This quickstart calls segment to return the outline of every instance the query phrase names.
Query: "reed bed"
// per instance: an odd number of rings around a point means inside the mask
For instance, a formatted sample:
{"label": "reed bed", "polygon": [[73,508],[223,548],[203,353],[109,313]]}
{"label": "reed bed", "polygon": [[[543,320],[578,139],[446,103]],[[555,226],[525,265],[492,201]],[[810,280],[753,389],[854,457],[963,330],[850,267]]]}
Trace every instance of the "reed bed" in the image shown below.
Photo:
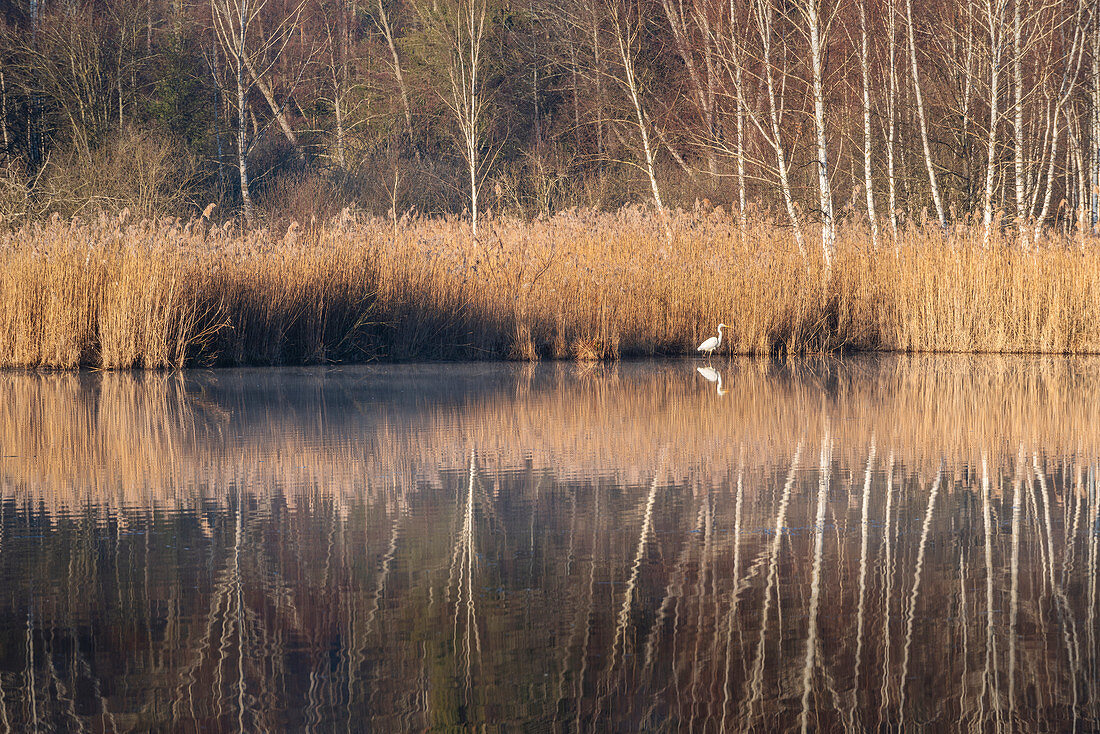
{"label": "reed bed", "polygon": [[913,225],[875,250],[858,222],[841,226],[833,265],[827,274],[813,247],[803,259],[790,231],[757,216],[744,225],[720,209],[679,212],[666,223],[643,209],[613,213],[571,212],[532,222],[506,218],[489,219],[476,241],[463,221],[452,218],[385,220],[346,213],[328,222],[283,230],[172,220],[130,223],[124,215],[33,223],[0,234],[0,367],[166,368],[198,364],[298,364],[386,359],[617,359],[621,357],[688,354],[721,321],[731,325],[723,352],[817,354],[841,349],[934,352],[1100,353],[1100,241],[1088,236],[1050,233],[1036,246],[1020,248],[1007,232],[984,243],[980,227],[960,225],[948,231]]}

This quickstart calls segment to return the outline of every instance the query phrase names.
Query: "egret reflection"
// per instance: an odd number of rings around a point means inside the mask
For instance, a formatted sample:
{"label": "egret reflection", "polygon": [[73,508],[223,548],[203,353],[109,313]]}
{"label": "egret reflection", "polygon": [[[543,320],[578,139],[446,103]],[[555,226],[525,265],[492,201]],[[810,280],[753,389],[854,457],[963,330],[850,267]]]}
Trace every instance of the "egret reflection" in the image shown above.
{"label": "egret reflection", "polygon": [[[533,729],[555,731],[954,730],[1088,731],[1100,729],[1100,589],[1099,360],[936,357],[777,363],[734,359],[722,370],[699,368],[708,390],[680,363],[628,363],[585,374],[564,365],[250,371],[137,376],[0,374],[0,732]],[[713,400],[711,384],[731,395]]]}
{"label": "egret reflection", "polygon": [[709,383],[716,384],[716,390],[719,395],[724,395],[729,391],[724,389],[721,374],[718,370],[708,366],[709,367],[696,367],[697,372],[705,378]]}

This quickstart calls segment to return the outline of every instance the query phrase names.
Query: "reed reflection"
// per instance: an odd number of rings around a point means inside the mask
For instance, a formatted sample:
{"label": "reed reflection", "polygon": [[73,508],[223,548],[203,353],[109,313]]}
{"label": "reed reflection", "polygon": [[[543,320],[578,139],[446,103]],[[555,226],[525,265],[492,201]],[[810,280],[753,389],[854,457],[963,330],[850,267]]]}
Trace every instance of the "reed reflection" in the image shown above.
{"label": "reed reflection", "polygon": [[693,365],[675,362],[581,370],[571,365],[251,371],[180,375],[0,375],[0,731],[345,729],[406,730],[540,722],[553,730],[873,729],[918,726],[1009,730],[1090,729],[1100,725],[1095,573],[1100,535],[1096,361],[1011,358],[888,358],[789,364],[745,360],[720,365],[729,396],[717,401]]}

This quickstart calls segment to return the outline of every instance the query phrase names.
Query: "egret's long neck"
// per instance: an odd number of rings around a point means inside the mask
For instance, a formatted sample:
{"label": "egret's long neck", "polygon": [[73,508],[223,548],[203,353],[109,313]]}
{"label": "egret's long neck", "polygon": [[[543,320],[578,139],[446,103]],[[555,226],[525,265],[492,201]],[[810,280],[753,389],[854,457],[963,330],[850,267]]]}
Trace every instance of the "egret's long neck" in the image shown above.
{"label": "egret's long neck", "polygon": [[723,326],[720,325],[718,329],[718,345],[720,345],[722,341],[723,337]]}

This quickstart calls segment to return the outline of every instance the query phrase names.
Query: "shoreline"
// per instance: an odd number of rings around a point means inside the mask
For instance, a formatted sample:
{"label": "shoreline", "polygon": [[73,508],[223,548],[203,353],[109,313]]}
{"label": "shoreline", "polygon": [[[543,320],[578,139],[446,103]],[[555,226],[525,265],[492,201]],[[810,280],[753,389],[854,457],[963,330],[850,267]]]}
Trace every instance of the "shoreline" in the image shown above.
{"label": "shoreline", "polygon": [[624,355],[612,358],[594,359],[579,359],[571,357],[542,357],[535,359],[512,357],[491,357],[483,359],[437,357],[425,358],[378,359],[371,361],[288,362],[278,363],[218,363],[212,364],[186,363],[181,366],[149,367],[136,366],[107,368],[86,364],[69,367],[37,366],[0,366],[0,374],[12,375],[29,374],[46,376],[67,374],[86,375],[128,373],[143,374],[226,372],[241,370],[269,371],[286,370],[338,370],[342,368],[400,367],[405,366],[427,367],[492,366],[512,365],[518,367],[537,365],[571,366],[592,369],[641,363],[679,363],[716,368],[728,367],[740,360],[780,363],[794,361],[805,362],[819,360],[848,361],[866,358],[952,358],[974,357],[1035,359],[1044,358],[1069,360],[1074,359],[1100,358],[1100,351],[1056,352],[996,351],[906,351],[882,349],[840,349],[830,352],[776,353],[740,352],[717,355],[711,359],[685,353],[661,353],[646,355]]}

